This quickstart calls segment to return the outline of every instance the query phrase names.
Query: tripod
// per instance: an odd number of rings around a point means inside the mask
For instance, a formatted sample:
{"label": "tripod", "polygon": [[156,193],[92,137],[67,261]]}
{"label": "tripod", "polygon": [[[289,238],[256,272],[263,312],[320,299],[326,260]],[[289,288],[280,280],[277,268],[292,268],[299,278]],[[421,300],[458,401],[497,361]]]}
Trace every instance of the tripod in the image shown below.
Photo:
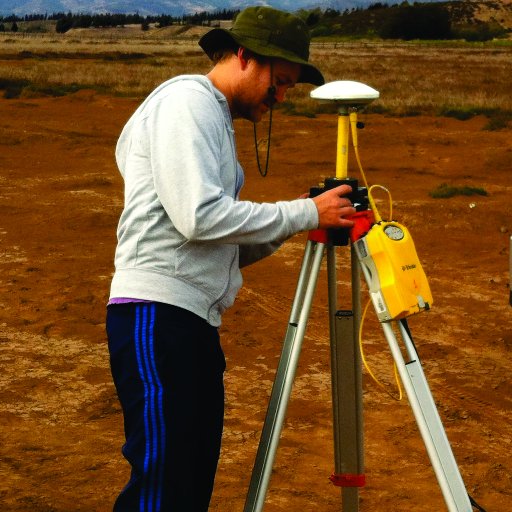
{"label": "tripod", "polygon": [[[351,266],[353,311],[339,311],[336,307],[336,247],[327,241],[319,241],[318,234],[312,233],[307,243],[279,363],[260,440],[245,506],[243,512],[254,512],[263,510],[265,497],[293,383],[322,260],[325,252],[327,257],[327,268],[331,350],[331,372],[333,403],[333,422],[335,471],[330,480],[342,489],[342,512],[358,512],[359,490],[365,483],[362,437],[362,410],[361,367],[357,339],[361,312],[359,296],[359,265],[351,248]],[[426,380],[415,348],[405,323],[399,320],[397,324],[407,355],[406,363],[391,324],[382,322],[383,330],[400,375],[449,512],[470,512],[472,507]]]}
{"label": "tripod", "polygon": [[[296,370],[322,261],[326,253],[328,287],[334,446],[335,470],[330,480],[342,489],[342,512],[355,512],[359,511],[359,488],[365,485],[362,428],[362,391],[361,360],[358,348],[358,336],[361,317],[360,294],[360,273],[361,269],[370,289],[374,277],[368,267],[360,263],[362,257],[351,243],[350,252],[352,288],[352,310],[338,311],[337,306],[336,246],[349,245],[348,234],[340,236],[328,230],[317,230],[309,233],[281,354],[256,457],[245,505],[244,512],[260,512],[263,507]],[[471,512],[472,506],[444,430],[405,320],[391,320],[380,322],[404,387],[449,512]],[[346,142],[348,138],[348,108],[342,106],[339,119],[338,156],[342,154],[335,181],[340,185],[346,177]],[[399,344],[393,327],[394,322],[399,333],[403,348]]]}

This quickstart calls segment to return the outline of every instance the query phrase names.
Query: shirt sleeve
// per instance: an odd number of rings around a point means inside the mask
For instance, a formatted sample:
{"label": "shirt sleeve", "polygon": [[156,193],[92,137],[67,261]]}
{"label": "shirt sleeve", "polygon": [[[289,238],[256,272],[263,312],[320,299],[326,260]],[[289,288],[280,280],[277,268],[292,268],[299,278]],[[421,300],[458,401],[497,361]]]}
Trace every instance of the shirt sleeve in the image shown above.
{"label": "shirt sleeve", "polygon": [[288,238],[297,232],[316,228],[318,224],[318,212],[312,199],[302,199],[272,203],[259,203],[237,200],[225,188],[223,174],[229,170],[222,166],[223,152],[231,150],[236,161],[236,153],[227,137],[226,122],[217,100],[205,91],[192,88],[176,88],[175,92],[160,99],[148,113],[144,120],[148,135],[148,144],[156,191],[159,199],[176,229],[188,240],[205,242],[235,244],[263,244]]}

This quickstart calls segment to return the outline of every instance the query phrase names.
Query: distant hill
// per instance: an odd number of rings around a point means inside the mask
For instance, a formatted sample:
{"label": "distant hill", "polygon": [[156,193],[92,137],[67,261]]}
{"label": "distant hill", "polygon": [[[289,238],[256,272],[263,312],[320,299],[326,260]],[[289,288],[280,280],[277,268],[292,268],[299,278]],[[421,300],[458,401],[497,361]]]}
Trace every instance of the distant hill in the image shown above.
{"label": "distant hill", "polygon": [[[470,41],[484,41],[496,38],[510,38],[512,34],[512,0],[466,0],[460,1],[411,3],[403,2],[391,5],[384,2],[377,1],[365,7],[354,7],[341,10],[317,7],[313,9],[302,9],[297,11],[306,21],[310,27],[313,37],[323,39],[353,38],[426,39],[464,39]],[[103,14],[83,15],[83,13],[59,14],[66,19],[19,22],[17,28],[23,32],[42,32],[55,31],[57,26],[57,32],[93,30],[115,30],[119,26],[119,32],[128,33],[128,26],[133,34],[140,30],[143,22],[148,30],[147,36],[164,37],[163,28],[167,37],[195,37],[209,29],[216,16],[203,11],[184,21],[180,16],[174,16],[174,22],[179,21],[180,25],[172,25],[172,18],[167,15],[152,16],[139,14]],[[10,27],[5,18],[3,23],[0,15],[0,30],[8,31]],[[236,10],[224,11],[225,15],[233,16]]]}
{"label": "distant hill", "polygon": [[454,19],[458,24],[469,24],[481,22],[486,22],[490,23],[497,22],[508,30],[512,30],[512,0],[467,0],[448,3]]}
{"label": "distant hill", "polygon": [[346,10],[341,13],[330,10],[325,11],[315,10],[309,15],[308,20],[313,36],[319,38],[347,37],[358,38],[423,39],[463,39],[477,41],[489,40],[495,38],[509,38],[512,32],[512,0],[493,1],[489,0],[467,0],[459,1],[429,3],[407,2],[391,5],[379,2],[375,2],[365,9]]}

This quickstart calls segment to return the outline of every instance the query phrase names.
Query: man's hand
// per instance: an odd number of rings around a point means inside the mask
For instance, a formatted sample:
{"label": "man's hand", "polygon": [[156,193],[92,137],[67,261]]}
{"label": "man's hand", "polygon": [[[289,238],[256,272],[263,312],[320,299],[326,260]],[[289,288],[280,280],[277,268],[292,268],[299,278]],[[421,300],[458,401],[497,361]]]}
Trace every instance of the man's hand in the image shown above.
{"label": "man's hand", "polygon": [[328,190],[311,199],[315,202],[318,211],[319,221],[318,229],[335,228],[349,228],[353,226],[354,222],[345,218],[357,212],[349,199],[343,197],[351,192],[352,188],[347,185],[341,185],[332,189]]}

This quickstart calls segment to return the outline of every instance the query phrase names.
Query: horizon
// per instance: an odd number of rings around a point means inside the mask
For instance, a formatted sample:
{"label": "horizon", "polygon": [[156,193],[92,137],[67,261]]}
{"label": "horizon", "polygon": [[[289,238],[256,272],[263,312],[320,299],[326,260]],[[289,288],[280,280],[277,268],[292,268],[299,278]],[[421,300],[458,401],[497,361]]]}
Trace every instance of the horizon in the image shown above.
{"label": "horizon", "polygon": [[[26,4],[31,4],[30,0],[19,6],[20,0],[16,0],[18,6],[14,8],[0,6],[0,19],[16,17],[23,21],[27,17],[52,16],[60,14],[69,15],[138,15],[142,17],[170,16],[174,18],[181,18],[205,13],[212,14],[219,13],[223,11],[240,11],[249,6],[250,2],[238,2],[237,6],[228,5],[208,8],[197,6],[188,11],[177,12],[175,7],[168,5],[168,11],[151,12],[147,11],[147,4],[156,3],[140,1],[138,7],[131,6],[132,0],[116,2],[125,6],[106,10],[89,5],[89,9],[82,9],[76,4],[74,8],[58,7],[49,5],[45,8],[44,4],[62,3],[59,1],[45,0],[37,2],[39,10],[31,10]],[[403,4],[398,0],[348,0],[344,1],[336,0],[314,0],[308,5],[296,5],[300,2],[294,2],[294,8],[286,7],[287,0],[271,2],[279,5],[266,5],[274,8],[290,12],[304,11],[312,11],[318,9],[325,11],[330,9],[342,13],[347,10],[365,9],[376,4],[381,4],[389,7]],[[412,5],[418,3],[438,3],[444,0],[424,0],[420,2],[406,2]],[[23,7],[27,9],[24,13],[19,12]],[[29,22],[38,20],[25,20]],[[300,3],[305,4],[306,1]]]}

